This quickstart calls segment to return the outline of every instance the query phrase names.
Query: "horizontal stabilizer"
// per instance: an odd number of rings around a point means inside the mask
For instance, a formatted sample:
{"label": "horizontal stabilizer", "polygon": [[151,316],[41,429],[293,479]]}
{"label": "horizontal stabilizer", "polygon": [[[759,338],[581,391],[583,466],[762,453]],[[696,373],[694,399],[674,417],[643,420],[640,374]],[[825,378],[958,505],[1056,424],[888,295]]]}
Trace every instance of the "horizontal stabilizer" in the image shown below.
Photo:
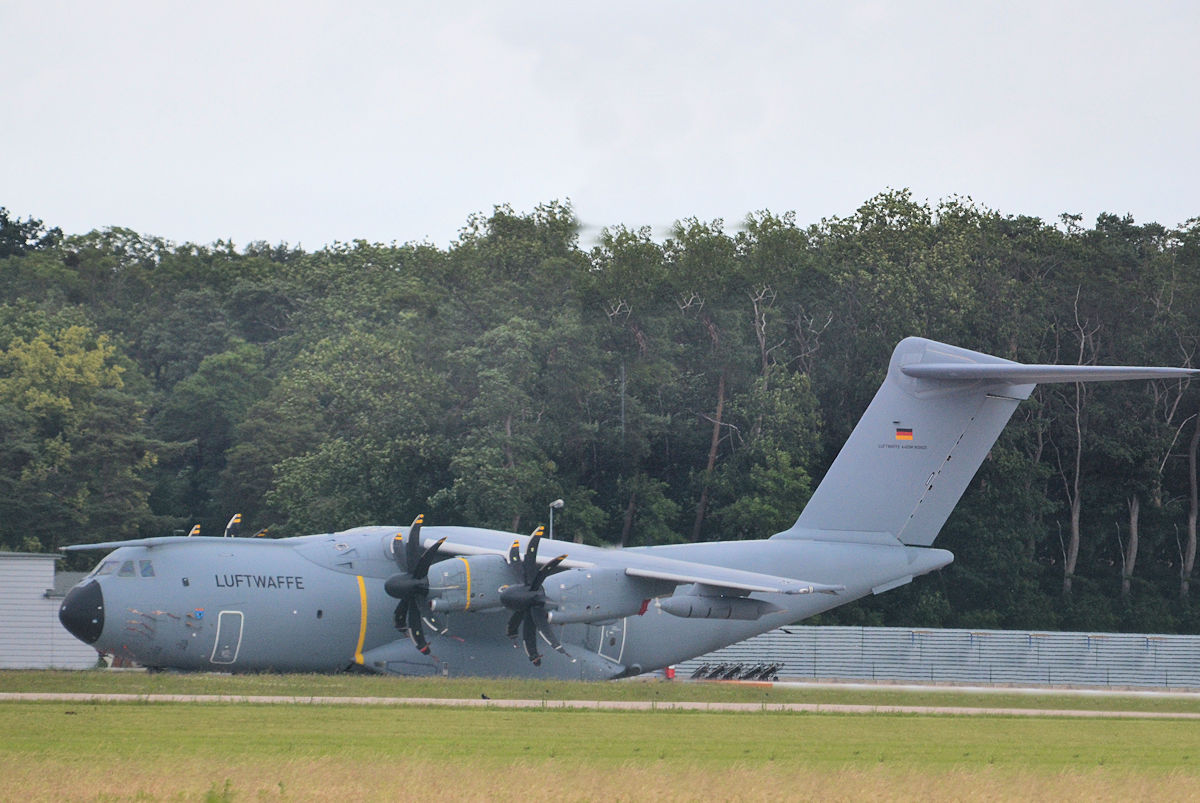
{"label": "horizontal stabilizer", "polygon": [[1200,370],[1166,367],[1016,364],[978,363],[967,364],[957,363],[917,363],[901,366],[900,370],[906,375],[918,379],[951,380],[996,381],[1012,384],[1031,384],[1065,382],[1112,381],[1148,379],[1177,379],[1200,375]]}

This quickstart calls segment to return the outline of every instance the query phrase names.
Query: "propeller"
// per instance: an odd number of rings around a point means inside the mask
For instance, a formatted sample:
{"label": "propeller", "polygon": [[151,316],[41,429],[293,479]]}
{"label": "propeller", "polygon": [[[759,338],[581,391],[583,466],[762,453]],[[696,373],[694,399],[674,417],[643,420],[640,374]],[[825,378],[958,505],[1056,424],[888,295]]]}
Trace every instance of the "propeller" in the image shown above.
{"label": "propeller", "polygon": [[[397,630],[406,630],[414,644],[422,654],[429,654],[430,648],[425,638],[422,626],[422,607],[429,590],[428,572],[445,538],[440,539],[421,551],[420,532],[423,522],[423,514],[416,517],[406,539],[397,533],[392,542],[392,554],[401,572],[392,576],[385,582],[384,589],[388,595],[399,600],[393,617]],[[403,540],[403,549],[399,548]]]}
{"label": "propeller", "polygon": [[535,666],[540,666],[542,655],[538,652],[537,638],[539,634],[558,652],[568,655],[551,628],[546,609],[547,599],[543,590],[543,582],[568,555],[559,555],[541,567],[537,567],[537,552],[545,528],[539,526],[531,536],[523,558],[520,554],[519,542],[514,541],[509,552],[509,565],[521,564],[523,582],[506,586],[500,589],[500,599],[503,605],[513,611],[507,625],[507,635],[515,641],[519,632],[523,639],[526,654]]}

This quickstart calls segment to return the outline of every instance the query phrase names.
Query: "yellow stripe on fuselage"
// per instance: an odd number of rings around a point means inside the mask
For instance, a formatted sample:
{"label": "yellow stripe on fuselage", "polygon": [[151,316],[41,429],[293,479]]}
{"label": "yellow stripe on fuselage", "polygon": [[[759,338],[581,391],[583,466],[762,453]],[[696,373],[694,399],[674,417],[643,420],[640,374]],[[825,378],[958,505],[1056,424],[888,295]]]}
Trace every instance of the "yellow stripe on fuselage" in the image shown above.
{"label": "yellow stripe on fuselage", "polygon": [[466,604],[463,611],[469,610],[471,599],[471,588],[470,565],[468,561],[464,558],[460,557],[458,559],[464,563],[464,567],[466,579]]}
{"label": "yellow stripe on fuselage", "polygon": [[364,664],[363,649],[366,635],[368,606],[365,584],[363,576],[357,576],[360,598],[360,606],[361,610],[360,623],[360,629],[355,654],[355,662],[360,665]]}

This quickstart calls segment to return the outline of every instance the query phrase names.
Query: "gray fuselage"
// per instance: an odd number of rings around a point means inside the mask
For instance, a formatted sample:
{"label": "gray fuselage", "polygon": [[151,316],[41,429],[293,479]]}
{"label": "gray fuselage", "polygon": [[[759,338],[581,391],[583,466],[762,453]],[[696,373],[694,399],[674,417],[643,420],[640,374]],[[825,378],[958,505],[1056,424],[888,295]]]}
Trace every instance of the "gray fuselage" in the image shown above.
{"label": "gray fuselage", "polygon": [[[750,621],[681,618],[664,612],[655,602],[677,590],[675,583],[643,583],[644,612],[608,620],[555,626],[568,655],[547,651],[541,666],[534,666],[504,631],[508,612],[503,608],[435,614],[429,634],[431,653],[424,656],[397,628],[392,616],[397,602],[384,592],[384,581],[397,572],[388,548],[402,527],[365,527],[343,532],[277,540],[197,537],[116,549],[64,601],[63,623],[98,650],[148,666],[188,670],[329,672],[355,667],[395,674],[522,675],[601,679],[658,669],[815,614],[895,583],[946,565],[953,557],[945,550],[871,544],[781,539],[615,550],[544,540],[541,554],[564,554],[598,568],[621,567],[659,556],[718,566],[846,585],[839,594],[754,594],[784,610]],[[500,552],[515,539],[511,533],[471,528],[426,527],[424,535]],[[549,588],[588,568],[575,568],[549,576]]]}

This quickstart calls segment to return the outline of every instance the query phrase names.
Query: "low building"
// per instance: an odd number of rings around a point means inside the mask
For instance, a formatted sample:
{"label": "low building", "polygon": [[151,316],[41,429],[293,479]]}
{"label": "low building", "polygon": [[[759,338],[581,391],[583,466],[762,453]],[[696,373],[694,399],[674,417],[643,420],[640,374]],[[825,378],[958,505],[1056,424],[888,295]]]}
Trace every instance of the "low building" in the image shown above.
{"label": "low building", "polygon": [[84,669],[96,666],[99,656],[93,648],[81,642],[65,630],[58,619],[59,608],[66,591],[84,576],[80,573],[55,574],[56,563],[62,558],[58,555],[5,552],[0,552],[0,669],[24,669],[45,668]]}

